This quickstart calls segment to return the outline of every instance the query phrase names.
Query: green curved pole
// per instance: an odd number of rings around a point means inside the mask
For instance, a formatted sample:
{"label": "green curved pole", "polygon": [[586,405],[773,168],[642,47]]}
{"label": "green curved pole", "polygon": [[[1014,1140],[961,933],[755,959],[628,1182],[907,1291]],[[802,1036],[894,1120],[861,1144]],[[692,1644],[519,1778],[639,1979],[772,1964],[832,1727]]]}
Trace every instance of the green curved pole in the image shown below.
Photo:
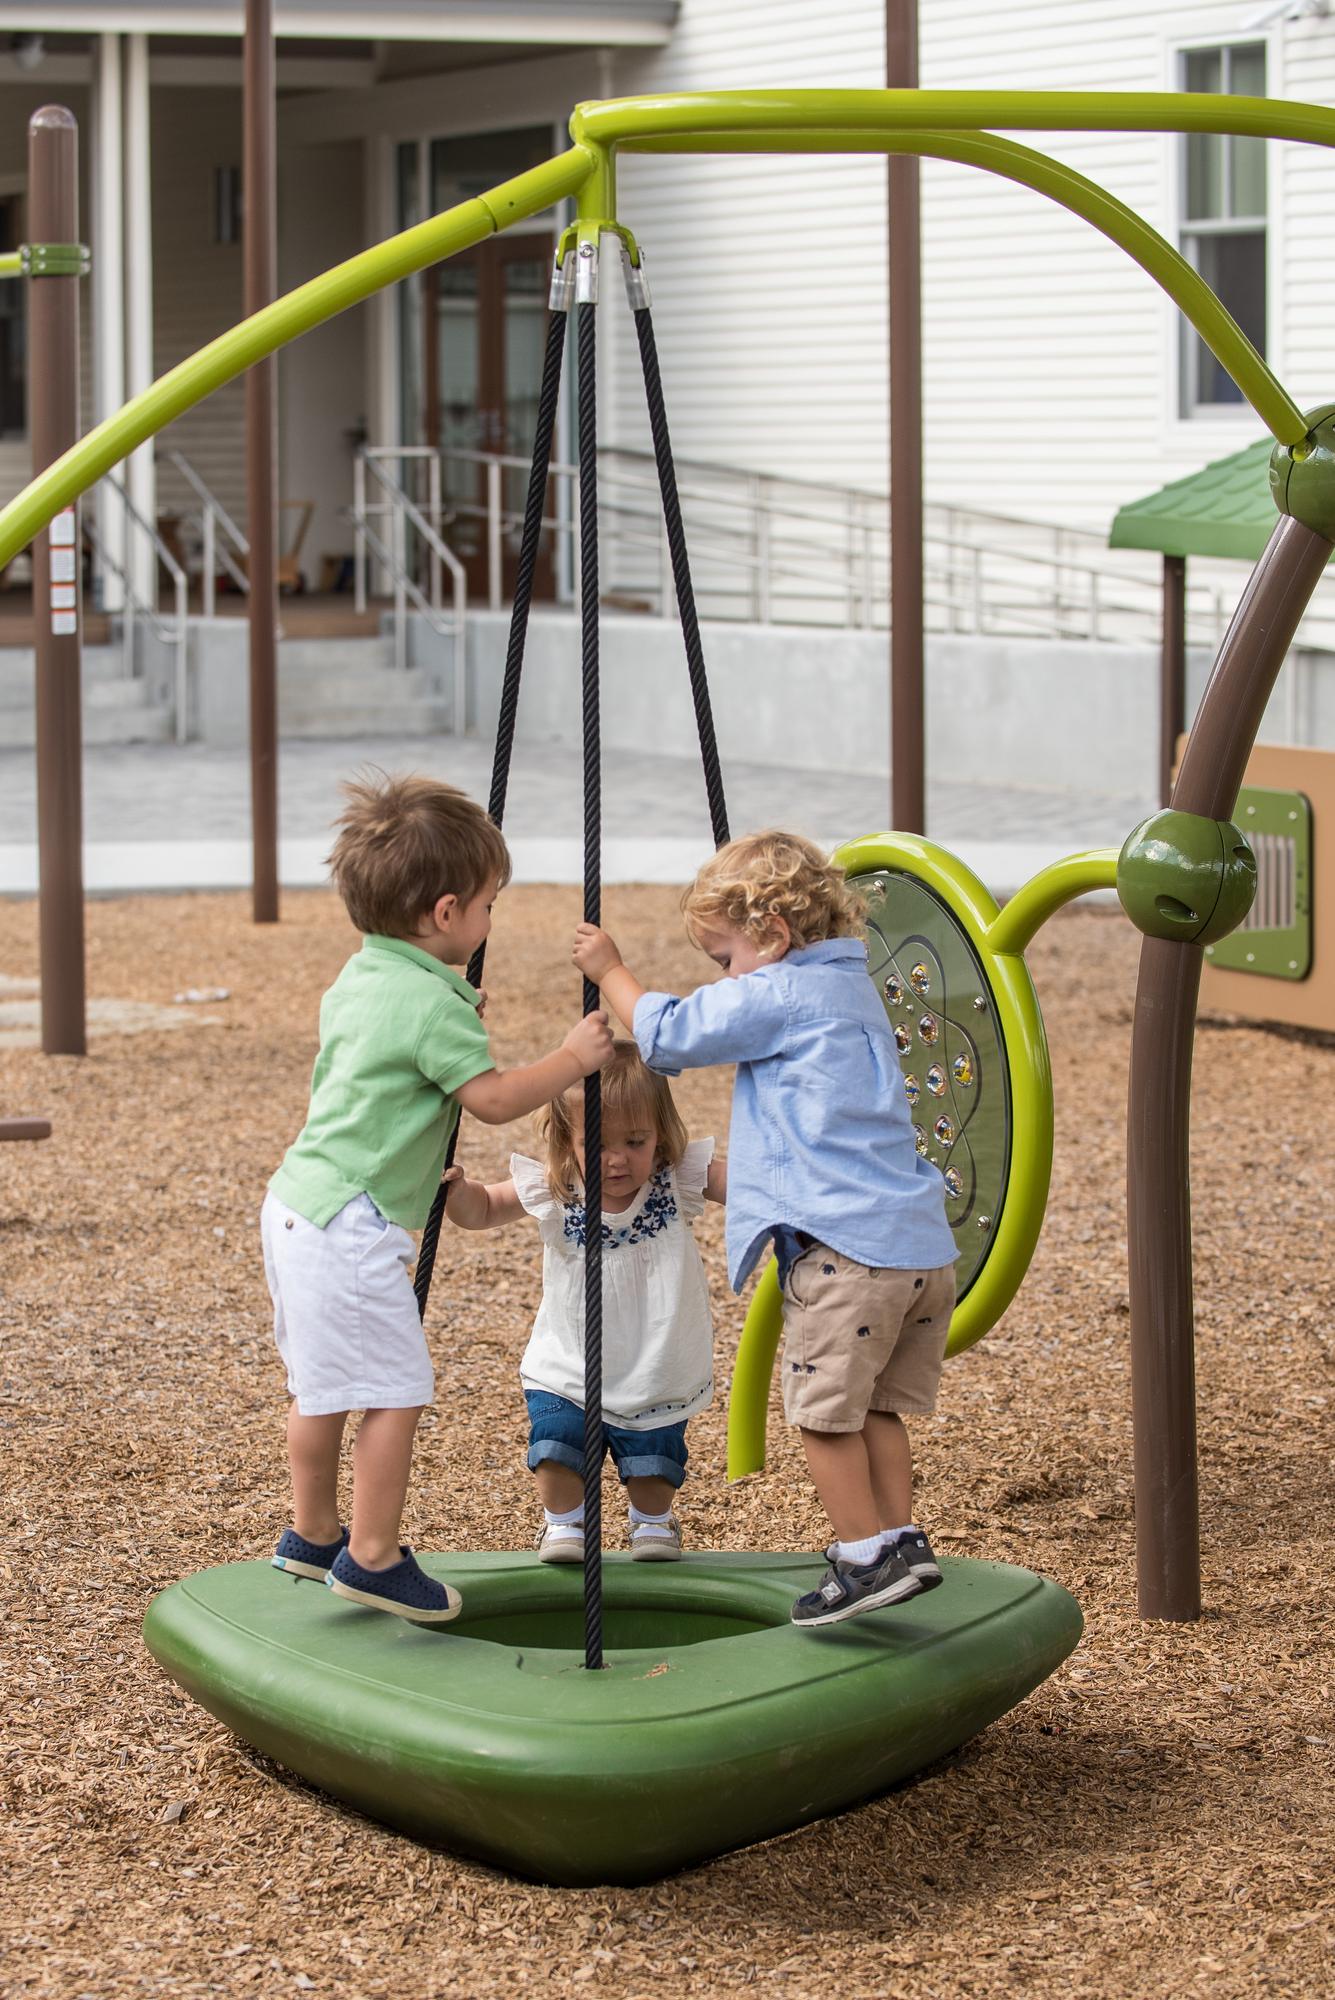
{"label": "green curved pole", "polygon": [[[992,134],[838,128],[818,128],[784,136],[782,151],[910,153],[975,166],[1035,190],[1093,225],[1141,266],[1175,302],[1279,443],[1295,444],[1308,434],[1308,421],[1210,287],[1180,253],[1134,211],[1085,176],[1033,149]],[[737,133],[697,133],[653,138],[634,150],[658,152],[742,152],[774,150],[773,135],[747,129]]]}
{"label": "green curved pole", "polygon": [[646,139],[697,134],[786,133],[819,127],[829,130],[1002,129],[1205,132],[1335,145],[1335,109],[1317,104],[1211,93],[792,89],[663,94],[580,103],[569,125],[575,142],[641,150]]}
{"label": "green curved pole", "polygon": [[592,152],[577,145],[558,157],[381,243],[309,281],[200,349],[78,442],[0,512],[0,567],[47,524],[53,515],[164,426],[279,347],[372,294],[578,191],[595,166]]}

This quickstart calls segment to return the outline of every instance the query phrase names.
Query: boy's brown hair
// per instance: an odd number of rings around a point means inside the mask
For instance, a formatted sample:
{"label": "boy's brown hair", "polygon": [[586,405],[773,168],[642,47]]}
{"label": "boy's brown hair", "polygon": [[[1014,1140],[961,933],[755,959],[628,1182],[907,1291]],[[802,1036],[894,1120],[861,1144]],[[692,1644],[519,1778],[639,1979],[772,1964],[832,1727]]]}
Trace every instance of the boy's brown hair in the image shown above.
{"label": "boy's brown hair", "polygon": [[765,936],[777,916],[786,923],[794,949],[836,937],[861,937],[865,929],[865,913],[857,896],[848,886],[842,869],[805,838],[775,829],[731,840],[705,863],[681,899],[687,932],[697,945],[701,934],[717,924],[757,941]]}
{"label": "boy's brown hair", "polygon": [[[635,1043],[620,1039],[614,1041],[612,1057],[600,1072],[602,1117],[617,1120],[632,1128],[641,1124],[656,1135],[655,1169],[678,1164],[688,1142],[688,1134],[675,1105],[666,1079],[646,1067]],[[582,1085],[575,1086],[538,1113],[537,1128],[546,1148],[548,1184],[556,1200],[564,1202],[577,1198],[581,1182],[574,1146],[575,1107],[582,1107]]]}
{"label": "boy's brown hair", "polygon": [[353,924],[366,935],[408,937],[442,896],[453,893],[464,904],[493,882],[503,887],[512,873],[509,853],[500,831],[483,809],[455,787],[420,775],[390,777],[375,770],[344,784],[347,805],[336,823],[339,830],[327,864]]}

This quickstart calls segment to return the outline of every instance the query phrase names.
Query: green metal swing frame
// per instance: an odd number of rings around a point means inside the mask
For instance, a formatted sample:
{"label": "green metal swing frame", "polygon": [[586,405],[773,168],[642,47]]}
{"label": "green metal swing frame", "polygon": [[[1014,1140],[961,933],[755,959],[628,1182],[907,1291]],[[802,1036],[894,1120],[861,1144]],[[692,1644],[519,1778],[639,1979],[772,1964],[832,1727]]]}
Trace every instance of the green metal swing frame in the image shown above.
{"label": "green metal swing frame", "polygon": [[[0,567],[45,528],[56,514],[165,426],[267,355],[384,288],[566,199],[577,204],[572,240],[588,244],[613,231],[635,259],[638,249],[617,216],[616,164],[619,153],[913,154],[971,165],[1032,188],[1093,225],[1134,259],[1177,305],[1276,439],[1276,500],[1284,516],[1221,653],[1216,680],[1230,661],[1233,703],[1245,683],[1247,723],[1222,721],[1223,687],[1208,731],[1209,691],[1198,719],[1199,752],[1179,780],[1180,803],[1209,818],[1231,809],[1255,689],[1278,668],[1263,617],[1248,623],[1253,596],[1303,600],[1335,544],[1335,429],[1302,412],[1210,289],[1175,248],[1125,204],[1068,166],[991,130],[1207,133],[1335,146],[1335,111],[1321,105],[1232,96],[1162,93],[812,89],[705,92],[582,103],[574,110],[567,152],[372,248],[299,287],[211,342],[91,431],[0,512]],[[1167,1077],[1171,1109],[1156,1115],[1169,1136],[1160,1146],[1136,1105],[1150,1101],[1133,1046],[1131,1199],[1138,1200],[1134,1159],[1155,1152],[1155,1193],[1133,1222],[1133,1378],[1140,1407],[1170,1406],[1170,1450],[1149,1422],[1150,1464],[1142,1479],[1142,1424],[1137,1416],[1137,1512],[1154,1549],[1140,1558],[1142,1612],[1188,1618],[1199,1608],[1191,1361],[1189,1211],[1167,1218],[1162,1186],[1185,1180],[1191,1030],[1199,954],[1189,950],[1170,966],[1162,941],[1149,938],[1142,957],[1142,998],[1157,981],[1160,1039],[1168,1022],[1176,1066]],[[1108,854],[1066,861],[1028,886],[1020,912],[1046,911],[1108,877]],[[1018,1283],[1037,1224],[1033,1200],[1011,1256],[995,1264],[993,1304]],[[989,919],[994,954],[1025,925],[1008,910]],[[1137,1363],[1134,1324],[1153,1309],[1173,1324],[1152,1331]],[[755,1369],[739,1387],[754,1430],[759,1382]]]}

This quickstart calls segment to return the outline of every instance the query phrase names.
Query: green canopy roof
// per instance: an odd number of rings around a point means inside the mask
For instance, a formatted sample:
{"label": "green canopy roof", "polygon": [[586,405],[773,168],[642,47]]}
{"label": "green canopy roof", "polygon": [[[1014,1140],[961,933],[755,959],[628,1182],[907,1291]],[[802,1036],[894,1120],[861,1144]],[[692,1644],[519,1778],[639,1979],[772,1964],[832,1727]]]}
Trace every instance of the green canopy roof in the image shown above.
{"label": "green canopy roof", "polygon": [[1195,555],[1255,560],[1261,553],[1278,519],[1268,485],[1268,463],[1274,440],[1267,437],[1151,494],[1122,506],[1115,517],[1109,537],[1111,547],[1150,549],[1177,556]]}

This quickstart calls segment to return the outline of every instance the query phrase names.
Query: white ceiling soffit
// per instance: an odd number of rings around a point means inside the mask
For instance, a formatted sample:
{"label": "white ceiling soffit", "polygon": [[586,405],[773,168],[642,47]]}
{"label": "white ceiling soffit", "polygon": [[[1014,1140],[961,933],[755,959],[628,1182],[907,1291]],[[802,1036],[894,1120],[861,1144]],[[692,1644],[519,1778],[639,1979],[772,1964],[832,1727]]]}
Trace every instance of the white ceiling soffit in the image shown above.
{"label": "white ceiling soffit", "polygon": [[[275,33],[288,37],[499,43],[510,42],[554,45],[659,46],[668,40],[680,10],[680,0],[472,0],[393,0],[372,10],[365,0],[274,0]],[[238,35],[244,30],[244,0],[123,0],[113,7],[104,0],[28,0],[28,4],[0,4],[0,31],[103,32]]]}

